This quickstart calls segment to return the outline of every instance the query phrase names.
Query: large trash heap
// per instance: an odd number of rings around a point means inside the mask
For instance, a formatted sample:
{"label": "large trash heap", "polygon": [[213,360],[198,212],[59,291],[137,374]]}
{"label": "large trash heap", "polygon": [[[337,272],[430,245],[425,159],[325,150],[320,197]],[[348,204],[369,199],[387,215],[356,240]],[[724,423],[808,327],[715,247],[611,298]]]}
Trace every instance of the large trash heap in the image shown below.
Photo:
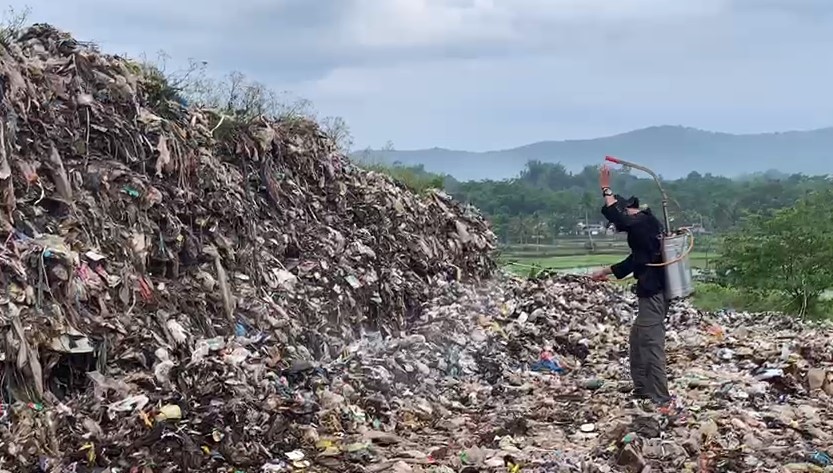
{"label": "large trash heap", "polygon": [[308,120],[242,122],[210,111],[189,109],[165,94],[164,85],[128,60],[103,54],[48,26],[36,25],[7,47],[0,47],[0,240],[0,297],[3,401],[0,416],[0,471],[186,472],[325,471],[331,472],[628,471],[784,471],[822,471],[833,451],[833,422],[828,407],[833,381],[827,370],[833,360],[829,329],[772,316],[703,313],[676,303],[668,320],[671,385],[682,407],[674,416],[660,416],[628,403],[626,339],[636,300],[623,288],[572,277],[510,278],[497,272],[492,257],[494,237],[478,214],[437,191],[418,197],[384,176],[356,169]]}
{"label": "large trash heap", "polygon": [[[77,456],[127,460],[130,451],[148,448],[147,461],[166,456],[168,437],[180,439],[176,455],[206,456],[201,447],[215,435],[228,434],[228,441],[208,443],[241,466],[261,462],[285,438],[289,415],[310,416],[314,411],[289,413],[278,374],[292,362],[328,361],[342,354],[346,344],[368,330],[397,334],[420,310],[439,280],[478,279],[491,274],[493,235],[479,215],[438,192],[418,197],[383,175],[359,170],[342,156],[314,123],[305,120],[240,122],[164,99],[160,82],[126,59],[101,54],[51,27],[38,24],[1,52],[2,122],[0,129],[0,250],[5,398],[37,407],[10,406],[3,448],[21,466],[42,456],[67,460]],[[158,414],[160,405],[178,405],[185,418],[202,422],[179,433],[149,416],[144,423],[136,413]]]}

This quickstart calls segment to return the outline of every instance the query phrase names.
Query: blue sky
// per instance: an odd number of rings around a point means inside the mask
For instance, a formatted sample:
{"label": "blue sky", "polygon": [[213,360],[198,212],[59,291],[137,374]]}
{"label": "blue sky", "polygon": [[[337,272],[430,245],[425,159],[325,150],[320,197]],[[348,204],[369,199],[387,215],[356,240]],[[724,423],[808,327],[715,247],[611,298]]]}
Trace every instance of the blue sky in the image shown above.
{"label": "blue sky", "polygon": [[653,125],[687,125],[716,131],[751,132],[808,129],[833,125],[833,0],[239,0],[164,1],[160,0],[12,0],[15,9],[30,7],[32,21],[51,23],[81,39],[96,41],[106,52],[155,57],[161,49],[171,57],[171,68],[192,58],[207,61],[211,73],[219,76],[237,70],[280,91],[288,91],[311,100],[322,115],[342,115],[352,128],[356,147],[381,146],[390,139],[399,150],[435,146],[473,150],[501,149],[547,139],[591,138]]}

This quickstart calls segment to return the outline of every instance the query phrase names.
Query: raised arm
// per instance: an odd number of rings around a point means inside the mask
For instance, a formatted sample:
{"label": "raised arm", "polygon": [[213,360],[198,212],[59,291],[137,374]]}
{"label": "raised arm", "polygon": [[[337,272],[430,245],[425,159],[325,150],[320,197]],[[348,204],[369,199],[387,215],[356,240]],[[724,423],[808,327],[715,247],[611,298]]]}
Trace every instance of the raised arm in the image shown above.
{"label": "raised arm", "polygon": [[599,182],[602,192],[604,198],[605,204],[601,211],[607,220],[615,225],[619,231],[626,231],[633,223],[633,217],[627,214],[624,208],[618,205],[617,197],[612,191],[610,187],[610,170],[607,165],[603,165],[600,171]]}
{"label": "raised arm", "polygon": [[[625,231],[630,229],[636,222],[638,218],[637,216],[628,214],[626,210],[618,205],[619,204],[615,196],[605,196],[605,201],[606,205],[601,209],[601,212],[608,221],[616,226],[618,231]],[[608,199],[612,199],[612,203],[608,204]]]}

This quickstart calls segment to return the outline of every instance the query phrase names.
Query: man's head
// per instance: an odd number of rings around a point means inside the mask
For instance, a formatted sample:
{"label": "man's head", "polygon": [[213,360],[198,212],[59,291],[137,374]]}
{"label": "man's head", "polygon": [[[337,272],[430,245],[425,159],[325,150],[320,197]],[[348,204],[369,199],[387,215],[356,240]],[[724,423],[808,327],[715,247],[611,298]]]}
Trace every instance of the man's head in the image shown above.
{"label": "man's head", "polygon": [[636,196],[632,196],[626,199],[619,195],[616,195],[617,205],[621,205],[627,214],[632,215],[637,214],[640,210],[640,205],[639,200]]}
{"label": "man's head", "polygon": [[[639,199],[634,196],[627,198],[622,197],[622,196],[618,194],[614,196],[616,200],[616,206],[620,211],[628,214],[629,215],[634,215],[640,212],[640,206]],[[614,227],[616,232],[620,232],[625,230],[618,228]]]}

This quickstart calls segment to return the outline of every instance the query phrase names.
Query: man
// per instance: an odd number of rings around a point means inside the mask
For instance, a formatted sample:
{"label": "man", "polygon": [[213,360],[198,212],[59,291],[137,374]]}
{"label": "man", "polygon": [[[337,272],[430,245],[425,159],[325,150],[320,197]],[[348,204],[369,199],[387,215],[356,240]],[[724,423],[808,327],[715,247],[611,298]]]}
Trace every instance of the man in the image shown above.
{"label": "man", "polygon": [[658,219],[648,209],[640,210],[638,198],[634,197],[627,199],[613,193],[610,188],[610,169],[606,166],[602,166],[599,182],[605,202],[602,213],[618,232],[627,232],[627,242],[632,254],[620,262],[592,274],[594,280],[605,280],[611,274],[620,280],[632,273],[637,281],[638,313],[630,332],[629,345],[630,367],[635,397],[649,400],[659,407],[668,407],[671,400],[667,385],[664,320],[668,310],[668,302],[665,295],[665,275],[663,267],[646,266],[662,262],[661,245],[662,228]]}

